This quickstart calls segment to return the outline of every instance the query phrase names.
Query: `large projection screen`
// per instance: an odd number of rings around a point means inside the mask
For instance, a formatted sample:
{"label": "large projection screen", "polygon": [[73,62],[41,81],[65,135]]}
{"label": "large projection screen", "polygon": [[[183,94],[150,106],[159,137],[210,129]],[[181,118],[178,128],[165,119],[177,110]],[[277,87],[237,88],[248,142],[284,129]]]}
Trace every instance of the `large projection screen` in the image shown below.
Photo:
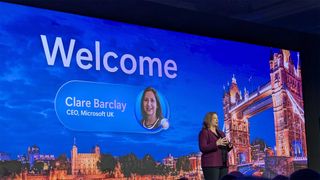
{"label": "large projection screen", "polygon": [[[207,112],[217,112],[219,119],[219,126],[235,146],[229,153],[229,172],[237,170],[247,175],[260,176],[271,178],[278,174],[289,175],[296,170],[307,167],[307,155],[303,98],[299,52],[288,50],[188,34],[100,19],[5,3],[0,3],[0,142],[0,177],[28,178],[71,179],[82,177],[86,179],[135,178],[176,179],[182,177],[202,179],[201,155],[198,145],[198,135],[202,127],[203,119]],[[157,114],[153,122],[146,119],[151,113]]]}

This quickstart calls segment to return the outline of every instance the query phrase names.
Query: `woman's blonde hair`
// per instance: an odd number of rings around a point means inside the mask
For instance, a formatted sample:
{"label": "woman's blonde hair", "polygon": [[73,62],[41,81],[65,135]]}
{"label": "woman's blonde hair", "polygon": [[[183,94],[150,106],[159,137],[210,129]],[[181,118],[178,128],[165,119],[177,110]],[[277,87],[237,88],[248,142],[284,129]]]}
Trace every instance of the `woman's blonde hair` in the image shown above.
{"label": "woman's blonde hair", "polygon": [[207,113],[206,114],[204,118],[203,123],[202,129],[203,128],[204,129],[208,129],[210,126],[212,122],[211,119],[212,121],[212,117],[213,115],[217,115],[217,113],[215,112],[209,112]]}

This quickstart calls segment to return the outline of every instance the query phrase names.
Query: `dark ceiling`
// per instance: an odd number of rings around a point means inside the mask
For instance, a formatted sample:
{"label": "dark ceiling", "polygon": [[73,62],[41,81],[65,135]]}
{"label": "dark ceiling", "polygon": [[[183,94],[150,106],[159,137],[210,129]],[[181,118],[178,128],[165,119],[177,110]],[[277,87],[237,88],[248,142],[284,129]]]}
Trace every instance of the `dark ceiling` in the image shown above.
{"label": "dark ceiling", "polygon": [[171,8],[173,7],[177,9],[203,13],[209,15],[216,16],[216,15],[255,23],[273,27],[307,33],[312,34],[320,35],[320,0],[5,0],[5,1],[57,10],[105,18],[107,11],[113,11],[119,13],[119,11],[133,11],[132,8],[139,9],[136,11],[147,11],[144,7],[153,7],[152,12],[155,6],[161,6],[161,11],[156,13],[166,14],[165,7]]}
{"label": "dark ceiling", "polygon": [[320,35],[320,0],[146,0],[151,2],[164,4],[180,8],[188,9],[193,11],[202,12],[210,14],[216,14],[233,18],[261,24],[269,26],[276,27],[308,33]]}

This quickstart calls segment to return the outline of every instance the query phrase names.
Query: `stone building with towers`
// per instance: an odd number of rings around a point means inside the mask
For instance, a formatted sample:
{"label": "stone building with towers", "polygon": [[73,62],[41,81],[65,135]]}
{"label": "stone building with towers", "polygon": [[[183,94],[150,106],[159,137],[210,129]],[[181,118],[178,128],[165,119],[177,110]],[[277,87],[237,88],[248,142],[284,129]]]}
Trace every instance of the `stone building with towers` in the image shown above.
{"label": "stone building with towers", "polygon": [[[250,118],[268,109],[272,108],[274,118],[266,121],[274,121],[274,128],[275,136],[269,138],[275,138],[275,160],[271,161],[273,165],[267,165],[274,168],[276,165],[275,171],[288,167],[294,167],[297,162],[302,163],[306,165],[307,150],[306,145],[305,124],[302,91],[301,69],[299,59],[299,53],[297,53],[297,65],[294,64],[290,51],[281,49],[277,52],[271,52],[269,61],[270,75],[270,80],[264,84],[262,84],[250,93],[245,89],[243,95],[239,89],[235,76],[233,76],[231,84],[224,90],[223,99],[224,121],[224,125],[227,137],[229,137],[234,145],[234,147],[229,154],[229,163],[231,168],[235,168],[240,165],[252,164],[252,158],[250,142]],[[279,163],[284,160],[285,158],[285,162]],[[263,121],[260,125],[263,126]],[[292,173],[287,171],[285,172]]]}
{"label": "stone building with towers", "polygon": [[101,173],[98,168],[97,163],[100,159],[100,147],[96,145],[92,150],[92,152],[90,153],[79,153],[76,145],[74,142],[74,144],[71,151],[71,169],[72,175],[97,175]]}

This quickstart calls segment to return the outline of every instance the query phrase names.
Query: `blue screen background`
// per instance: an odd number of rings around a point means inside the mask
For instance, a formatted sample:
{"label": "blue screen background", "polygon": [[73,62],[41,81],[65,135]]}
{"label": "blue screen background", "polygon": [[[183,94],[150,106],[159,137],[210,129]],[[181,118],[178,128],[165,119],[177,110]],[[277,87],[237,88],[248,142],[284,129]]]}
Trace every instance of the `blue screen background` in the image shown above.
{"label": "blue screen background", "polygon": [[[0,3],[0,63],[0,151],[8,152],[14,160],[18,154],[25,154],[28,146],[35,144],[40,147],[41,153],[59,155],[65,153],[69,156],[75,138],[80,152],[87,152],[95,145],[100,145],[102,153],[110,153],[116,156],[126,155],[132,152],[139,157],[150,154],[159,161],[168,155],[181,156],[199,152],[198,143],[198,134],[201,129],[204,116],[208,111],[217,111],[219,116],[219,127],[223,130],[223,87],[230,83],[234,73],[239,88],[243,93],[244,86],[250,91],[270,81],[269,69],[270,47],[261,46],[157,29],[57,12]],[[60,123],[54,110],[54,98],[59,88],[66,82],[72,80],[78,80],[130,85],[143,87],[152,86],[160,92],[168,101],[170,113],[170,129],[153,134],[109,132],[83,132],[69,130]],[[173,79],[165,77],[139,75],[138,70],[132,76],[119,71],[112,73],[108,72],[102,67],[100,71],[94,69],[84,70],[77,66],[75,56],[76,50],[83,48],[90,49],[94,58],[95,46],[95,41],[100,41],[101,55],[111,50],[119,55],[127,53],[131,54],[135,57],[144,56],[161,59],[162,63],[169,58],[177,63],[177,77]],[[59,53],[54,66],[48,66],[40,38],[42,34],[46,35],[51,50],[56,37],[61,37],[67,50],[71,38],[76,40],[70,68],[64,68]],[[270,109],[250,119],[250,139],[263,138],[270,147],[275,147],[273,111]],[[292,58],[296,61],[296,53],[292,52]]]}

